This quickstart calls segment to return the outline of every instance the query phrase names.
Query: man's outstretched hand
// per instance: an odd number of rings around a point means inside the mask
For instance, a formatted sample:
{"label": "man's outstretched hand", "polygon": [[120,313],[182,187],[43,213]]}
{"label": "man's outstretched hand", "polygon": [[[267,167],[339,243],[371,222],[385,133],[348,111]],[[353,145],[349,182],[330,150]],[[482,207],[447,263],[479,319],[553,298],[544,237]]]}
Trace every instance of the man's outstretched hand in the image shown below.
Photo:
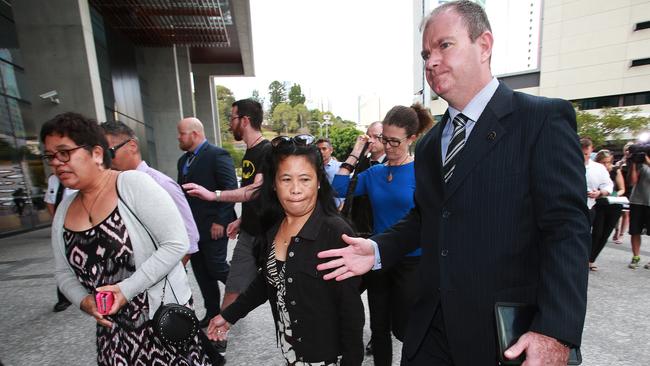
{"label": "man's outstretched hand", "polygon": [[210,191],[198,184],[194,183],[187,183],[182,185],[182,187],[189,196],[196,197],[202,200],[209,201],[216,201],[216,194],[214,191]]}
{"label": "man's outstretched hand", "polygon": [[375,262],[375,252],[370,240],[362,238],[348,236],[343,233],[342,238],[348,245],[347,247],[319,252],[318,258],[336,258],[316,266],[319,271],[335,269],[324,276],[325,281],[335,278],[338,282],[351,277],[364,274],[371,270]]}

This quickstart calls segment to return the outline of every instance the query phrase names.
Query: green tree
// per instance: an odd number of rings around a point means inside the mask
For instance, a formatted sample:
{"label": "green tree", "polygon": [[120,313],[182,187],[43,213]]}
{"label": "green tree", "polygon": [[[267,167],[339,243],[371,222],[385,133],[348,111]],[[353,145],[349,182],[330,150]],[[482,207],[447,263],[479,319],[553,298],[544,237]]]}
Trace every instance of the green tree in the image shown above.
{"label": "green tree", "polygon": [[310,112],[304,104],[298,104],[293,107],[293,108],[296,114],[297,122],[299,128],[307,127],[308,123],[307,122],[311,120],[311,114]]}
{"label": "green tree", "polygon": [[329,130],[329,137],[334,149],[333,155],[340,161],[344,161],[352,150],[356,141],[358,135],[363,133],[354,127],[346,126],[331,126]]}
{"label": "green tree", "polygon": [[284,84],[276,80],[272,82],[269,86],[269,98],[271,106],[270,105],[270,110],[271,116],[278,105],[287,101],[286,88]]}
{"label": "green tree", "polygon": [[629,134],[634,136],[647,128],[650,124],[650,118],[636,115],[641,110],[638,108],[605,108],[598,114],[591,113],[586,111],[576,110],[576,114],[579,136],[588,136],[592,139],[595,148],[602,147],[606,141],[614,141],[621,144],[622,135]]}
{"label": "green tree", "polygon": [[235,148],[235,147],[232,142],[233,141],[223,141],[222,146],[225,150],[229,152],[233,160],[236,169],[241,169],[242,160],[245,152],[245,150]]}
{"label": "green tree", "polygon": [[250,98],[258,102],[263,105],[264,105],[264,98],[259,95],[259,91],[256,89],[254,89]]}
{"label": "green tree", "polygon": [[319,132],[319,128],[318,124],[314,123],[310,123],[308,122],[320,121],[318,122],[323,121],[322,114],[322,113],[318,108],[314,108],[314,109],[309,110],[310,115],[308,120],[305,126],[309,129],[309,133],[315,136],[318,136]]}
{"label": "green tree", "polygon": [[322,112],[317,108],[310,110],[310,120],[313,121],[323,121],[322,114]]}
{"label": "green tree", "polygon": [[231,90],[226,87],[221,85],[216,85],[216,92],[218,105],[219,117],[219,121],[221,132],[223,142],[224,141],[231,138],[231,134],[229,130],[229,121],[232,107],[232,103],[234,103],[235,99],[234,95]]}
{"label": "green tree", "polygon": [[289,103],[292,107],[294,107],[299,104],[304,104],[306,100],[306,99],[301,90],[301,86],[298,84],[293,84],[290,90],[288,95]]}
{"label": "green tree", "polygon": [[296,113],[290,105],[286,103],[280,103],[275,108],[272,113],[272,128],[277,134],[286,133],[293,130],[297,129],[296,117]]}

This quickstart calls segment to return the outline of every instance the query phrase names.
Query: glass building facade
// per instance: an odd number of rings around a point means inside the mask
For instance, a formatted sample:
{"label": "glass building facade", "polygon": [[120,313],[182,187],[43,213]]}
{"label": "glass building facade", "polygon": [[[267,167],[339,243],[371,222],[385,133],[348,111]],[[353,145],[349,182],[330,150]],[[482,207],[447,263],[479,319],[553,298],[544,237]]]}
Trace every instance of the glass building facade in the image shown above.
{"label": "glass building facade", "polygon": [[25,80],[25,71],[22,65],[21,56],[10,6],[4,2],[0,2],[0,235],[47,225],[51,219],[43,199],[47,184],[47,170],[40,157],[38,134],[40,126],[32,119],[30,102],[24,97],[29,94]]}
{"label": "glass building facade", "polygon": [[[32,119],[28,87],[25,76],[26,71],[21,62],[21,54],[10,2],[0,2],[0,236],[50,225],[51,219],[43,198],[47,187],[47,179],[52,170],[42,161],[38,134],[43,121],[36,121]],[[142,102],[143,94],[139,83],[144,82],[137,72],[135,47],[125,38],[104,25],[103,17],[91,7],[91,18],[105,110],[106,120],[120,120],[131,127],[145,144],[141,144],[141,150],[145,158],[155,167],[155,145],[151,126],[145,124]]]}

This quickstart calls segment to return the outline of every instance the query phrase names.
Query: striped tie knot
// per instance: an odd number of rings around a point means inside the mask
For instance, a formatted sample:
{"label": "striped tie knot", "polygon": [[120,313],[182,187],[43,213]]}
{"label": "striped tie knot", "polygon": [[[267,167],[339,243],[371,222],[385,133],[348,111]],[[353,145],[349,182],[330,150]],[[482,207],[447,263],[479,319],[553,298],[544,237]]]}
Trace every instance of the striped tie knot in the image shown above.
{"label": "striped tie knot", "polygon": [[459,128],[464,128],[468,120],[468,117],[467,117],[461,113],[459,113],[453,120],[452,122],[454,126],[454,130],[458,129]]}

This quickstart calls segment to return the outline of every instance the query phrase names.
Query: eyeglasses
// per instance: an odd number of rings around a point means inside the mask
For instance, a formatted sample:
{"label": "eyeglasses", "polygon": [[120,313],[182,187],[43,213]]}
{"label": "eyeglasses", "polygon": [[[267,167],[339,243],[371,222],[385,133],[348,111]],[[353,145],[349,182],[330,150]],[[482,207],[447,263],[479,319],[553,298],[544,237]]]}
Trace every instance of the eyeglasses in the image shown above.
{"label": "eyeglasses", "polygon": [[285,148],[291,145],[294,146],[307,146],[313,144],[315,140],[315,137],[309,134],[301,134],[293,137],[285,136],[279,136],[275,138],[271,141],[271,144],[274,149],[280,149]]}
{"label": "eyeglasses", "polygon": [[235,119],[239,119],[243,117],[244,116],[238,115],[234,116],[231,116],[230,119],[230,123],[232,123]]}
{"label": "eyeglasses", "polygon": [[391,146],[392,147],[398,147],[401,143],[403,141],[407,139],[409,137],[405,137],[401,139],[393,138],[387,138],[382,135],[381,135],[378,137],[382,144],[386,145],[387,144]]}
{"label": "eyeglasses", "polygon": [[58,160],[63,163],[70,161],[70,158],[71,152],[75,151],[75,150],[87,147],[87,145],[81,145],[70,149],[60,150],[57,151],[53,154],[43,154],[42,158],[48,163],[48,164],[52,162],[52,160],[56,158]]}
{"label": "eyeglasses", "polygon": [[116,151],[132,140],[133,139],[127,139],[121,143],[108,149],[111,159],[114,159],[116,155]]}

